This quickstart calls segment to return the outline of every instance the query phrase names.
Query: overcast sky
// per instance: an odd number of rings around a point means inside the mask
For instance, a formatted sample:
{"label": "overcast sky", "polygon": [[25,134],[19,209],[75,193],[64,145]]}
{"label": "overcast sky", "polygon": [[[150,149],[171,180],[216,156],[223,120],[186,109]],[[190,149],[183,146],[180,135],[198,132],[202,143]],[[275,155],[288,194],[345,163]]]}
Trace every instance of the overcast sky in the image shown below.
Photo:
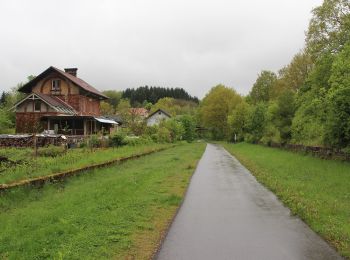
{"label": "overcast sky", "polygon": [[191,94],[202,98],[212,86],[221,83],[234,88],[241,94],[247,94],[260,71],[265,69],[276,71],[290,62],[291,58],[304,46],[304,39],[313,8],[322,4],[321,0],[176,0],[97,0],[93,1],[81,0],[0,0],[0,91],[9,89],[19,82],[24,81],[29,74],[38,75],[51,65],[59,68],[78,67],[78,76],[100,90],[114,89],[122,90],[128,87],[149,86],[183,87]]}

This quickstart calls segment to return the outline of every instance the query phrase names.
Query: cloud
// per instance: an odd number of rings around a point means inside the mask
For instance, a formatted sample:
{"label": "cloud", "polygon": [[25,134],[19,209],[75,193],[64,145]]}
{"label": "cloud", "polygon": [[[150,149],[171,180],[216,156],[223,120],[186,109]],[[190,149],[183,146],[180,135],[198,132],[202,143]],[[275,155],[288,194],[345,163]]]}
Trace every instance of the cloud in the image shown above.
{"label": "cloud", "polygon": [[24,80],[31,74],[38,74],[51,65],[61,68],[75,66],[79,68],[78,75],[99,89],[123,89],[147,84],[160,86],[183,87],[193,95],[201,97],[215,84],[221,83],[234,87],[242,94],[248,93],[259,72],[263,69],[277,70],[288,63],[294,54],[304,46],[304,31],[307,29],[311,8],[321,4],[321,0],[292,1],[288,0],[245,1],[241,0],[229,1],[222,0],[198,1],[173,0],[88,1],[78,0],[72,1],[12,0],[0,2],[0,65],[1,69],[0,90],[6,90]]}

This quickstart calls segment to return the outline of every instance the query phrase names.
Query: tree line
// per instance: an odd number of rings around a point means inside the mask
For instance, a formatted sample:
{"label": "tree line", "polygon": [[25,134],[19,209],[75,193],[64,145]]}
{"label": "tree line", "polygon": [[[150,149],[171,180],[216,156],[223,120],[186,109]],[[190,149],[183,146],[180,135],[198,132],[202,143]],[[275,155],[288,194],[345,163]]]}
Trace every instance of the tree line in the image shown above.
{"label": "tree line", "polygon": [[153,104],[157,103],[159,99],[167,97],[177,99],[196,102],[197,103],[199,102],[198,98],[192,96],[186,91],[182,88],[174,88],[156,87],[152,87],[147,86],[142,86],[135,89],[133,88],[129,88],[125,89],[122,93],[122,98],[129,99],[132,106],[136,107],[140,106],[146,102],[149,102]]}
{"label": "tree line", "polygon": [[258,76],[249,94],[244,97],[237,94],[233,89],[220,85],[213,88],[205,97],[200,105],[200,116],[202,124],[210,129],[211,136],[216,139],[243,140],[250,142],[277,143],[291,143],[342,148],[350,147],[350,2],[346,0],[324,0],[323,4],[312,11],[313,15],[306,34],[305,48],[295,55],[288,65],[280,69],[277,73],[264,69]]}

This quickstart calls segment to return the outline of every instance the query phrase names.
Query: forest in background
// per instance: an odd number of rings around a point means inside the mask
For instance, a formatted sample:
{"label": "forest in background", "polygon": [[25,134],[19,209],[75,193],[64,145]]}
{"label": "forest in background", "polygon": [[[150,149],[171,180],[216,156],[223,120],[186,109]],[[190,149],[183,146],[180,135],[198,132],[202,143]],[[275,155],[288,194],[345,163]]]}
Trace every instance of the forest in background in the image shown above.
{"label": "forest in background", "polygon": [[211,89],[200,104],[200,116],[202,124],[210,129],[211,134],[214,139],[221,139],[253,142],[272,143],[291,143],[318,146],[324,146],[342,148],[350,148],[350,2],[346,0],[325,0],[322,5],[312,11],[313,15],[306,33],[305,48],[295,55],[288,65],[275,72],[264,70],[259,74],[248,96],[244,97],[237,94],[234,89],[219,85]]}

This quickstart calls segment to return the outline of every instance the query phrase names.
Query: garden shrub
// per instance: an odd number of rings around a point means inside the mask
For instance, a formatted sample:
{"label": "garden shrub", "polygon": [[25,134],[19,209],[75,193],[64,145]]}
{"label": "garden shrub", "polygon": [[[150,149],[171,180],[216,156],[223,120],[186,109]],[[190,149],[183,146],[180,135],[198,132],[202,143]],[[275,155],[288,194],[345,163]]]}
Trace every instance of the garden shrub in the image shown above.
{"label": "garden shrub", "polygon": [[111,136],[110,139],[110,146],[116,147],[126,145],[127,143],[126,139],[126,135],[122,132],[117,132]]}
{"label": "garden shrub", "polygon": [[44,157],[56,157],[64,154],[66,150],[64,146],[60,146],[48,145],[50,146],[38,148],[38,155]]}

